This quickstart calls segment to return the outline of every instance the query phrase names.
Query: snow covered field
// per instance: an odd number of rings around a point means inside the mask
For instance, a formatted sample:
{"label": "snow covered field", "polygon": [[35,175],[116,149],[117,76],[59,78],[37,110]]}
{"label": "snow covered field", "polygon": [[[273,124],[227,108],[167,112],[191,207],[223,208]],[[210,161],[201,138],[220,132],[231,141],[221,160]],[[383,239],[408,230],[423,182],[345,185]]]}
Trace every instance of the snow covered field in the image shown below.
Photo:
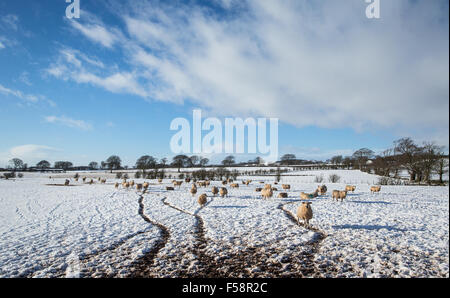
{"label": "snow covered field", "polygon": [[[120,181],[109,177],[106,185],[97,183],[92,185],[72,181],[70,187],[56,186],[74,174],[59,174],[50,179],[47,174],[27,174],[21,179],[0,181],[0,277],[216,277],[449,277],[449,187],[383,186],[379,194],[371,194],[369,188],[378,181],[378,177],[357,171],[338,170],[289,172],[280,182],[291,184],[287,199],[275,198],[280,191],[276,191],[273,199],[263,200],[254,188],[262,186],[259,182],[273,183],[275,177],[247,177],[254,181],[248,186],[240,185],[239,189],[228,188],[229,195],[225,198],[211,196],[211,186],[223,186],[218,182],[212,182],[210,188],[199,188],[194,198],[189,193],[190,184],[185,183],[174,191],[166,191],[165,187],[171,185],[168,179],[161,184],[153,180],[147,192],[143,194],[133,189],[115,189],[113,184]],[[311,200],[314,216],[309,229],[295,223],[295,212],[300,203],[299,192],[313,192],[318,184],[313,180],[321,174],[328,189],[327,195]],[[357,189],[342,202],[331,201],[330,194],[333,189],[344,189],[346,184],[355,184]],[[200,208],[196,199],[201,192],[209,195],[207,206]],[[328,177],[332,172],[342,177],[339,184],[328,183]],[[106,177],[105,173],[82,173],[90,177]],[[134,179],[141,184],[144,179]],[[273,185],[280,190],[282,185]]]}

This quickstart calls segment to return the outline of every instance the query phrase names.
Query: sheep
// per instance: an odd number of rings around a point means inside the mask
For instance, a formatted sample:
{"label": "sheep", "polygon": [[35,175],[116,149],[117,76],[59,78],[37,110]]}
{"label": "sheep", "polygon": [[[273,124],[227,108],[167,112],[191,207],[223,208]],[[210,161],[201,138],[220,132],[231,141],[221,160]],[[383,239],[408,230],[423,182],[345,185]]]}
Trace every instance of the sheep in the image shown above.
{"label": "sheep", "polygon": [[348,191],[354,192],[356,188],[356,186],[347,185],[345,189],[348,193]]}
{"label": "sheep", "polygon": [[214,186],[212,188],[212,192],[215,197],[219,192],[219,191],[218,187]]}
{"label": "sheep", "polygon": [[130,186],[130,183],[128,182],[127,181],[124,185],[124,186],[127,190]]}
{"label": "sheep", "polygon": [[310,199],[309,195],[303,192],[300,193],[300,197],[302,200],[306,200]]}
{"label": "sheep", "polygon": [[163,179],[158,179],[158,182],[161,183],[162,183]]}
{"label": "sheep", "polygon": [[223,182],[222,180],[222,185],[225,185],[223,186],[227,185],[228,182],[225,180]]}
{"label": "sheep", "polygon": [[94,183],[93,179],[90,179],[90,180],[89,184],[92,185]]}
{"label": "sheep", "polygon": [[143,186],[143,184],[136,184],[136,190],[139,190],[137,191],[142,190]]}
{"label": "sheep", "polygon": [[261,194],[264,199],[270,198],[274,195],[273,194],[272,188],[265,188],[261,190]]}
{"label": "sheep", "polygon": [[320,195],[325,195],[327,191],[327,189],[326,185],[321,185],[323,186],[318,186],[317,190]]}
{"label": "sheep", "polygon": [[106,179],[102,179],[100,182],[102,183],[100,184],[105,184],[106,183]]}
{"label": "sheep", "polygon": [[146,191],[148,189],[149,185],[149,183],[148,182],[144,182],[143,185],[143,187]]}
{"label": "sheep", "polygon": [[191,189],[190,192],[192,196],[196,196],[195,195],[197,192],[197,188],[195,184],[193,184]]}
{"label": "sheep", "polygon": [[347,191],[340,191],[339,193],[339,197],[341,200],[342,203],[343,201],[346,197],[347,195]]}
{"label": "sheep", "polygon": [[207,202],[207,195],[204,193],[202,194],[198,197],[198,202],[202,208]]}
{"label": "sheep", "polygon": [[312,199],[317,197],[318,195],[318,190],[317,190],[313,193],[307,193],[301,192],[300,194],[300,198],[304,200]]}
{"label": "sheep", "polygon": [[118,189],[119,185],[119,183],[117,181],[115,184],[115,188]]}
{"label": "sheep", "polygon": [[221,187],[220,189],[220,193],[219,191],[221,197],[223,198],[223,197],[227,196],[228,192],[226,188],[225,187]]}
{"label": "sheep", "polygon": [[130,187],[133,187],[135,183],[133,179],[130,183]]}
{"label": "sheep", "polygon": [[306,227],[309,227],[309,220],[311,220],[313,216],[313,212],[311,206],[311,202],[302,202],[302,204],[298,207],[297,212],[297,220],[298,224],[300,224],[300,220],[301,218],[304,222],[304,226]]}
{"label": "sheep", "polygon": [[288,194],[284,192],[278,194],[278,198],[288,198]]}
{"label": "sheep", "polygon": [[167,185],[166,190],[169,191],[173,191],[174,189],[174,187],[168,187]]}
{"label": "sheep", "polygon": [[65,186],[69,186],[70,182],[67,178],[65,181],[65,185],[64,183]]}
{"label": "sheep", "polygon": [[381,191],[381,186],[372,186],[370,189],[371,193],[373,193],[377,192],[377,193]]}
{"label": "sheep", "polygon": [[239,184],[237,183],[233,183],[229,185],[231,186],[229,187],[234,188],[239,188]]}
{"label": "sheep", "polygon": [[282,184],[282,188],[285,190],[290,190],[291,186],[288,184]]}
{"label": "sheep", "polygon": [[332,199],[334,200],[335,198],[337,202],[340,198],[341,199],[341,203],[345,197],[346,199],[347,191],[345,191],[333,190],[332,195]]}
{"label": "sheep", "polygon": [[340,191],[338,190],[333,190],[332,193],[332,200],[336,199],[336,202],[340,197]]}

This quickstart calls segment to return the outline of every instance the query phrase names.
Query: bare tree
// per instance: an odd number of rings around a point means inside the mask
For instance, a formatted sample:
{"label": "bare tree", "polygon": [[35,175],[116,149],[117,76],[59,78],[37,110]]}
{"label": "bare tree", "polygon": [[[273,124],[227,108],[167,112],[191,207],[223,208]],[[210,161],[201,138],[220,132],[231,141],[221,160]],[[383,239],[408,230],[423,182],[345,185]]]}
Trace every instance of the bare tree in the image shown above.
{"label": "bare tree", "polygon": [[288,165],[292,163],[296,158],[297,157],[293,154],[284,154],[281,158],[281,164],[285,164]]}
{"label": "bare tree", "polygon": [[189,157],[185,155],[178,155],[174,157],[172,162],[172,166],[174,166],[178,168],[178,172],[180,172],[180,168],[186,166],[187,162],[188,164]]}
{"label": "bare tree", "polygon": [[95,170],[98,169],[98,163],[94,161],[93,161],[89,163],[88,166],[91,170]]}
{"label": "bare tree", "polygon": [[145,175],[145,170],[153,168],[155,168],[157,163],[156,159],[154,157],[147,155],[143,156],[141,156],[136,162],[136,168],[142,170],[142,174]]}
{"label": "bare tree", "polygon": [[204,167],[209,163],[209,159],[207,158],[201,158],[199,163],[201,167]]}
{"label": "bare tree", "polygon": [[359,168],[361,171],[366,164],[368,160],[374,156],[374,152],[371,150],[367,148],[361,148],[353,153],[353,158],[355,159],[359,166]]}
{"label": "bare tree", "polygon": [[195,155],[192,156],[188,158],[190,159],[188,161],[191,167],[198,165],[199,161],[200,161],[200,157],[199,157]]}
{"label": "bare tree", "polygon": [[417,176],[420,171],[420,167],[418,163],[421,150],[414,142],[411,138],[403,138],[394,142],[394,150],[397,161],[399,164],[406,168],[410,176],[410,181],[415,181]]}
{"label": "bare tree", "polygon": [[106,164],[111,173],[112,173],[113,170],[120,169],[121,165],[121,160],[119,156],[113,155],[106,160]]}
{"label": "bare tree", "polygon": [[443,178],[443,176],[449,172],[449,168],[448,170],[449,164],[449,157],[447,156],[442,152],[440,152],[438,161],[436,164],[434,169],[437,175],[439,175],[439,183],[442,184],[444,183]]}
{"label": "bare tree", "polygon": [[9,161],[9,162],[11,165],[15,170],[24,168],[24,164],[22,160],[18,158],[14,158]]}
{"label": "bare tree", "polygon": [[58,169],[62,169],[62,170],[66,171],[71,168],[73,167],[73,166],[72,162],[66,161],[57,161],[56,163],[55,161],[54,167]]}
{"label": "bare tree", "polygon": [[342,163],[343,159],[342,155],[337,155],[339,156],[333,156],[330,160],[331,163],[336,165],[340,165]]}
{"label": "bare tree", "polygon": [[422,148],[421,153],[421,158],[419,163],[421,168],[421,172],[423,173],[423,180],[424,180],[429,184],[431,184],[431,176],[433,171],[438,163],[440,159],[440,153],[442,148],[436,145],[435,143],[431,142],[425,142]]}
{"label": "bare tree", "polygon": [[50,168],[51,164],[46,160],[42,160],[36,164],[36,167],[42,170],[45,169]]}
{"label": "bare tree", "polygon": [[232,155],[228,156],[222,161],[223,166],[224,165],[225,166],[229,166],[235,164],[235,160],[234,156],[230,156]]}

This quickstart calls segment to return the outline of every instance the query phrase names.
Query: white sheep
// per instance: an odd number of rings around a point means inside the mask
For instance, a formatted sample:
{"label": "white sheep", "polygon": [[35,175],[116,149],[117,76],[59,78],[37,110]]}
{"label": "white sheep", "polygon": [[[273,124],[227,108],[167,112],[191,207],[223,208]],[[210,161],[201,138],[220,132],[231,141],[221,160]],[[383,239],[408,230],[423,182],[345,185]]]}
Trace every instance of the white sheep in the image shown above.
{"label": "white sheep", "polygon": [[202,194],[198,197],[198,202],[202,208],[207,202],[207,195],[204,193]]}
{"label": "white sheep", "polygon": [[302,204],[298,207],[297,212],[297,221],[299,225],[300,223],[300,219],[304,221],[304,223],[305,227],[309,227],[309,220],[311,220],[313,216],[313,212],[311,206],[311,202],[302,202]]}
{"label": "white sheep", "polygon": [[220,190],[220,195],[222,198],[226,196],[227,196],[228,192],[226,188],[225,187],[221,187]]}

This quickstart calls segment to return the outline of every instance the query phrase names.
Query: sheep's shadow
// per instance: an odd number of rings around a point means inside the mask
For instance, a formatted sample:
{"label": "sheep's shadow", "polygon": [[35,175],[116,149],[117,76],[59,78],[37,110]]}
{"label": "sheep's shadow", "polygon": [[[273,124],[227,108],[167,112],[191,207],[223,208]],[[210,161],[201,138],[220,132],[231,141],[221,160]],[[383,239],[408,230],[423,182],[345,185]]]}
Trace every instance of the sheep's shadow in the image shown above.
{"label": "sheep's shadow", "polygon": [[285,203],[291,203],[300,202],[303,200],[297,199],[283,199],[278,201]]}
{"label": "sheep's shadow", "polygon": [[347,197],[359,197],[360,195],[361,194],[353,193],[347,193]]}
{"label": "sheep's shadow", "polygon": [[377,230],[386,229],[389,231],[401,232],[405,232],[408,230],[385,225],[384,226],[382,225],[337,225],[335,226],[331,226],[335,229],[358,229],[373,230]]}
{"label": "sheep's shadow", "polygon": [[350,203],[367,204],[380,204],[387,205],[398,204],[396,203],[388,202],[384,201],[347,201]]}
{"label": "sheep's shadow", "polygon": [[230,206],[223,205],[221,206],[212,206],[209,208],[238,208],[236,209],[248,208],[248,206]]}

